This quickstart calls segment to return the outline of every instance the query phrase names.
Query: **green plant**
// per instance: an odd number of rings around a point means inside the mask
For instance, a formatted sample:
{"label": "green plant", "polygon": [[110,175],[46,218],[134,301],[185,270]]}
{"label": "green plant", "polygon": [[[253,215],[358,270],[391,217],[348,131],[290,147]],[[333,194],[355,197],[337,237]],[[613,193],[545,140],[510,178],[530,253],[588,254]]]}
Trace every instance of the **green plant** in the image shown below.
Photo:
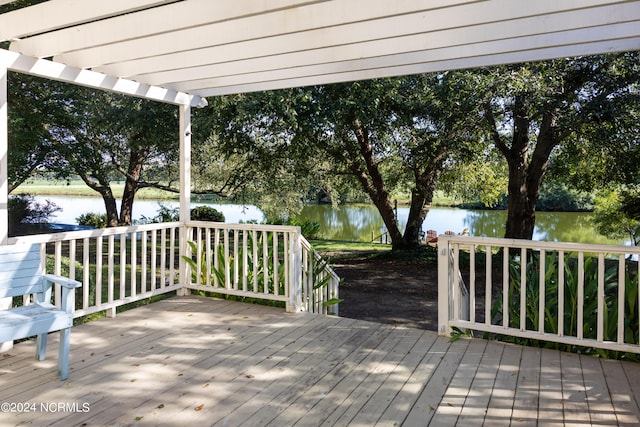
{"label": "green plant", "polygon": [[224,214],[212,207],[204,205],[191,209],[190,214],[192,220],[204,221],[225,222]]}
{"label": "green plant", "polygon": [[31,223],[29,224],[40,223],[44,223],[48,222],[50,216],[61,209],[49,200],[46,200],[42,203],[37,202],[33,195],[24,193],[10,196],[8,200],[8,221],[9,229],[13,231],[18,229],[20,224]]}
{"label": "green plant", "polygon": [[[331,276],[326,273],[326,269],[329,265],[330,259],[315,258],[315,250],[312,249],[312,257],[313,261],[311,270],[314,290],[322,290],[323,288],[327,288],[331,280]],[[323,302],[323,307],[326,308],[342,303],[343,299],[336,298],[335,295],[328,295],[328,299]]]}
{"label": "green plant", "polygon": [[76,222],[80,225],[85,226],[89,226],[97,228],[105,228],[107,225],[107,214],[89,213],[85,213],[76,217]]}
{"label": "green plant", "polygon": [[[544,332],[556,335],[578,336],[578,317],[580,302],[578,294],[579,274],[579,260],[577,256],[568,253],[564,263],[564,279],[563,330],[559,332],[559,312],[558,305],[560,300],[559,277],[559,260],[557,254],[547,254],[545,258],[544,318],[543,322]],[[582,336],[586,339],[597,339],[598,322],[598,298],[599,274],[598,258],[585,255],[583,265]],[[603,340],[613,341],[617,339],[618,296],[618,262],[606,261],[603,274]],[[637,266],[628,266],[632,261],[628,261],[623,272],[625,283],[624,308],[624,342],[639,343],[638,312],[637,304],[638,294]],[[526,291],[525,324],[526,330],[538,330],[539,326],[540,291],[539,287],[540,261],[539,254],[529,251],[525,268]],[[520,328],[521,309],[520,301],[521,278],[521,265],[518,257],[512,257],[509,266],[510,276],[508,292],[508,326],[512,328]],[[513,341],[522,344],[561,349],[568,351],[594,353],[606,358],[637,358],[636,355],[618,353],[613,351],[521,338],[498,336],[499,339]],[[493,322],[501,325],[504,317],[503,308],[503,296],[500,292],[492,307]]]}
{"label": "green plant", "polygon": [[[237,251],[231,251],[225,256],[225,245],[223,241],[214,246],[212,259],[208,261],[205,241],[201,241],[200,245],[192,241],[187,242],[191,250],[192,256],[181,256],[191,268],[192,281],[200,286],[211,282],[213,288],[228,288],[228,283],[233,289],[244,290],[240,288],[246,278],[246,289],[258,293],[285,295],[285,288],[286,266],[284,262],[284,247],[281,240],[275,248],[273,233],[257,233],[255,239],[253,233],[247,232],[247,246],[239,245]],[[310,272],[314,291],[326,288],[329,284],[332,277],[324,271],[330,261],[316,258],[315,253],[311,255],[312,261]],[[330,307],[343,301],[328,294],[328,300],[322,303],[324,307]],[[241,239],[242,235],[237,232],[227,235],[229,247],[233,246],[233,239]],[[247,297],[223,296],[228,299],[240,299],[247,301]],[[259,255],[256,260],[254,248]],[[240,279],[238,283],[233,283],[236,278]],[[279,252],[275,257],[274,250]],[[201,267],[198,273],[198,263]]]}

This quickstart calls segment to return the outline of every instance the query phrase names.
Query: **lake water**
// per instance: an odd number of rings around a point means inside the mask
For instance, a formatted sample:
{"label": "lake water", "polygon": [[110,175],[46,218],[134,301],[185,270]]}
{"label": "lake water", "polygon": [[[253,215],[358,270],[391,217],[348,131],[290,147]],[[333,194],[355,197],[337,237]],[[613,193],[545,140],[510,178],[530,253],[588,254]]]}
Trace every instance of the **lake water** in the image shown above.
{"label": "lake water", "polygon": [[[329,205],[314,205],[303,208],[302,217],[320,223],[320,237],[327,239],[359,241],[370,241],[374,235],[377,239],[385,229],[377,210],[371,205],[350,205],[334,208]],[[449,230],[458,233],[467,227],[472,236],[503,237],[506,218],[506,211],[474,210],[436,207],[431,209],[423,225],[423,230],[435,230],[440,234]],[[534,240],[615,244],[623,244],[623,241],[609,239],[596,233],[590,222],[591,213],[555,212],[537,212]],[[92,212],[105,213],[103,201],[99,198],[47,197],[35,197],[40,201],[48,199],[63,210],[51,217],[51,223],[76,224],[76,219],[80,214]],[[253,221],[264,222],[264,216],[261,210],[254,206],[250,205],[203,203],[193,203],[192,206],[209,205],[223,213],[227,223],[233,223]],[[157,215],[159,203],[155,201],[137,200],[134,205],[134,220],[144,216],[149,218]],[[400,207],[398,211],[398,218],[402,228],[406,222],[409,209]],[[172,209],[179,206],[178,202],[161,202]]]}

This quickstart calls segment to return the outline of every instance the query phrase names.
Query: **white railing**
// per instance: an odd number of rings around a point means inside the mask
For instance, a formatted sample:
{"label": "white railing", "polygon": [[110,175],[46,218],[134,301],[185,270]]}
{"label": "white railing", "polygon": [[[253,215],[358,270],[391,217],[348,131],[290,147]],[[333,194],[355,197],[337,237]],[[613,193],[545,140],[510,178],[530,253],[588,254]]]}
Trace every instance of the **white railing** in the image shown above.
{"label": "white railing", "polygon": [[[79,317],[105,310],[109,316],[116,316],[116,307],[180,289],[178,269],[179,241],[178,235],[180,223],[164,223],[125,227],[121,227],[84,231],[14,237],[10,239],[9,244],[22,243],[40,244],[45,272],[57,274],[76,279],[83,283],[82,288],[77,290],[74,317]],[[60,301],[60,289],[55,290],[55,302]]]}
{"label": "white railing", "polygon": [[[452,328],[481,331],[497,336],[508,336],[537,341],[554,342],[572,346],[640,353],[638,333],[640,326],[640,295],[638,291],[640,280],[639,248],[635,247],[547,242],[455,236],[440,236],[438,240],[439,277],[438,318],[439,334],[450,335]],[[462,276],[468,286],[468,301],[463,297]]]}
{"label": "white railing", "polygon": [[299,227],[246,224],[233,224],[193,221],[188,223],[186,235],[189,243],[186,255],[187,289],[233,296],[284,302],[287,311],[307,311],[317,313],[337,313],[337,303],[328,307],[327,302],[337,297],[339,279],[327,264],[323,262],[300,233]]}
{"label": "white railing", "polygon": [[[327,314],[338,314],[337,298],[339,278],[311,247],[301,234],[299,227],[203,222],[192,221],[184,228],[178,222],[15,237],[10,239],[9,244],[40,244],[44,271],[76,279],[83,283],[82,288],[77,290],[74,317],[79,317],[106,310],[108,316],[115,316],[117,307],[173,291],[183,292],[187,289],[251,298],[284,302],[288,311],[304,311]],[[54,301],[60,301],[60,289],[55,289]],[[185,250],[180,250],[181,237],[185,242]]]}

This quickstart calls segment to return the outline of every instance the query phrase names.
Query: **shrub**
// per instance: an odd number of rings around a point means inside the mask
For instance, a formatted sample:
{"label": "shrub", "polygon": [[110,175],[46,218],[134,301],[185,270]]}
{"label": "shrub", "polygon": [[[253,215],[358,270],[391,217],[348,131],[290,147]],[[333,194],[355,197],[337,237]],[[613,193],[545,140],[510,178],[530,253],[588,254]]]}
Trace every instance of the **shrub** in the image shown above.
{"label": "shrub", "polygon": [[294,220],[289,221],[289,225],[300,226],[302,235],[306,238],[312,240],[317,238],[320,232],[320,225],[318,222],[307,220],[302,221],[297,219],[292,219]]}
{"label": "shrub", "polygon": [[554,184],[543,185],[539,199],[535,210],[542,211],[576,212],[591,211],[594,207],[594,198],[592,194],[587,193],[568,188],[565,184]]}
{"label": "shrub", "polygon": [[31,224],[48,223],[50,215],[62,209],[47,199],[44,203],[38,203],[33,195],[27,194],[19,194],[14,196],[10,196],[8,200],[8,217],[9,233],[15,235],[21,229],[20,224]]}
{"label": "shrub", "polygon": [[106,228],[107,224],[107,217],[106,213],[102,214],[90,212],[91,213],[86,213],[79,215],[81,216],[76,217],[76,221],[78,225],[85,226],[90,226],[96,228]]}
{"label": "shrub", "polygon": [[223,214],[219,211],[212,207],[203,205],[195,208],[191,209],[191,220],[204,221],[225,222],[225,218]]}

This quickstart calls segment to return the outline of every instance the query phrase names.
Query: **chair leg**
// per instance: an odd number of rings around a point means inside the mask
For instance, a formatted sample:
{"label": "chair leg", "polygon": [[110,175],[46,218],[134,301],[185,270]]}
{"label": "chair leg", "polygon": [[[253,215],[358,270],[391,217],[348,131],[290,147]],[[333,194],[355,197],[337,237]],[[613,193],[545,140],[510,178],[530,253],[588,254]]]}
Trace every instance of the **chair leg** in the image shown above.
{"label": "chair leg", "polygon": [[60,335],[59,352],[58,363],[58,370],[59,376],[61,380],[66,380],[68,377],[68,363],[70,348],[70,328],[60,330]]}
{"label": "chair leg", "polygon": [[44,334],[37,335],[36,342],[36,360],[40,361],[45,360],[46,356],[47,334],[48,333],[42,333]]}

